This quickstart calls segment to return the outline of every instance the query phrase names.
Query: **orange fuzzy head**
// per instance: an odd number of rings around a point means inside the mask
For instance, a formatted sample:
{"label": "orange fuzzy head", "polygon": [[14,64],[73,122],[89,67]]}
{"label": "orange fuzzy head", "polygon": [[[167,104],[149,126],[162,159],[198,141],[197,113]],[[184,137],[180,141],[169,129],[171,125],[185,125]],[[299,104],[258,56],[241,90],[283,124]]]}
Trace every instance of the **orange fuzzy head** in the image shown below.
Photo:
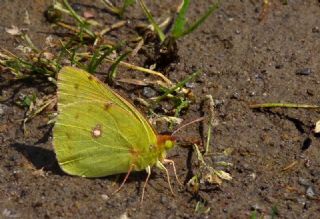
{"label": "orange fuzzy head", "polygon": [[176,139],[172,136],[168,135],[158,135],[157,138],[157,145],[166,150],[168,150],[174,147]]}

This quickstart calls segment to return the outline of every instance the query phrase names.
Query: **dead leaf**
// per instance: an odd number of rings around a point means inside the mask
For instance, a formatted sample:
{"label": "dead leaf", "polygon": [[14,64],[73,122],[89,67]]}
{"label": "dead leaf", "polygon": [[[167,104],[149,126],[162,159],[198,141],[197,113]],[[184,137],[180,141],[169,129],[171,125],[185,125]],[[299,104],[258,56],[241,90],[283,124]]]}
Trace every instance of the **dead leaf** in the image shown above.
{"label": "dead leaf", "polygon": [[320,133],[320,120],[316,122],[314,130],[315,133]]}
{"label": "dead leaf", "polygon": [[27,10],[25,12],[24,20],[24,24],[30,25],[31,23],[29,14]]}
{"label": "dead leaf", "polygon": [[23,34],[22,33],[21,31],[17,26],[13,25],[12,24],[11,28],[5,28],[5,31],[11,35],[15,36],[19,36]]}
{"label": "dead leaf", "polygon": [[93,12],[89,11],[84,11],[83,16],[83,17],[87,19],[91,19],[95,17],[95,14]]}

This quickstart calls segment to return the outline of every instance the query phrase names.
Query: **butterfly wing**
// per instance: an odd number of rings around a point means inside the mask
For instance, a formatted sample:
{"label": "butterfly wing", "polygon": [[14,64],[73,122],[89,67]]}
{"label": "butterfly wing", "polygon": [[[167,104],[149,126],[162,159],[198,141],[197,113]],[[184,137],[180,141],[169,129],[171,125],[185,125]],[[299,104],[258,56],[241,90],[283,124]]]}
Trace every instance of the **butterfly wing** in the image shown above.
{"label": "butterfly wing", "polygon": [[[59,164],[64,171],[72,175],[76,175],[88,177],[98,177],[127,172],[131,164],[134,164],[138,150],[142,154],[147,154],[150,146],[156,144],[156,135],[153,129],[140,113],[129,103],[93,76],[82,70],[71,67],[65,67],[58,73],[58,108],[59,112],[54,129],[54,134],[53,143]],[[136,170],[145,169],[145,165]]]}

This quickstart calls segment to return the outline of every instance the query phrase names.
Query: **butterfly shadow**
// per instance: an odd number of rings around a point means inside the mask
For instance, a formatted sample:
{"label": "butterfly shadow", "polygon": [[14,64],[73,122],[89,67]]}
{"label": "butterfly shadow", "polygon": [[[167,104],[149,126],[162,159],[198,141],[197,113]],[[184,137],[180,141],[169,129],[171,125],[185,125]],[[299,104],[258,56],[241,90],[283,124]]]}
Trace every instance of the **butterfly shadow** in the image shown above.
{"label": "butterfly shadow", "polygon": [[49,171],[57,175],[65,175],[65,174],[60,168],[56,159],[55,154],[53,151],[41,147],[30,145],[18,143],[14,143],[10,145],[17,151],[23,155],[27,160],[31,162],[36,169],[41,169],[46,172]]}

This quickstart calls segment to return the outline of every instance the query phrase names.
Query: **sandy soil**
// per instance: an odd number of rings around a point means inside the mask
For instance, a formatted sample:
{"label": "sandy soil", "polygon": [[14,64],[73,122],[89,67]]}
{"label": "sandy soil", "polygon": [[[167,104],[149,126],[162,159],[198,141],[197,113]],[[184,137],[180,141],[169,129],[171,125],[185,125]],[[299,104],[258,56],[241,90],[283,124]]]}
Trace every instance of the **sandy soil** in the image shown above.
{"label": "sandy soil", "polygon": [[[258,216],[269,218],[273,215],[280,218],[319,218],[320,212],[320,146],[318,137],[313,132],[314,124],[319,118],[317,110],[279,108],[267,110],[255,110],[248,108],[251,103],[283,102],[319,104],[320,90],[320,22],[320,3],[315,0],[301,1],[288,1],[287,5],[280,1],[274,0],[266,13],[262,12],[262,1],[235,1],[225,0],[216,12],[197,31],[178,41],[179,61],[171,64],[166,75],[174,81],[183,79],[195,69],[201,69],[204,73],[191,85],[196,99],[182,117],[186,122],[201,116],[207,109],[203,103],[205,95],[212,94],[216,104],[216,114],[218,123],[212,131],[211,155],[205,158],[210,161],[230,161],[234,166],[223,169],[232,175],[233,179],[219,186],[207,184],[201,184],[199,193],[195,195],[185,186],[181,187],[173,180],[173,187],[176,192],[176,197],[172,197],[163,174],[155,169],[146,191],[145,203],[140,207],[141,190],[146,174],[137,172],[130,177],[124,189],[112,197],[109,196],[118,186],[123,176],[116,176],[94,179],[88,179],[66,175],[59,169],[51,143],[52,125],[47,125],[49,112],[44,112],[27,123],[28,132],[24,134],[21,126],[26,110],[16,105],[16,100],[22,95],[36,93],[38,97],[55,94],[55,87],[50,83],[29,82],[9,83],[5,80],[7,74],[3,70],[0,75],[0,91],[2,96],[0,106],[0,213],[2,218],[118,218],[125,215],[130,218],[249,218],[255,210]],[[55,32],[46,21],[43,14],[50,2],[42,0],[34,1],[25,1],[11,0],[1,0],[0,19],[0,46],[18,54],[16,47],[21,43],[5,32],[5,28],[14,25],[27,28],[32,40],[41,48],[44,44],[45,38]],[[199,163],[192,148],[175,147],[168,156],[176,162],[179,177],[186,183],[198,170]],[[111,38],[125,37],[129,30],[144,17],[137,5],[130,9],[127,15],[130,22],[127,29],[113,32]],[[98,4],[96,9],[85,5],[92,1],[77,1],[85,4],[79,6],[79,10],[93,10],[104,23],[109,24],[117,20],[113,16],[101,10],[102,6]],[[156,3],[147,2],[155,16],[165,14],[180,2],[163,1]],[[180,133],[180,138],[189,138],[200,139],[204,137],[199,124],[194,124]],[[209,6],[208,1],[192,1],[189,18],[194,19]],[[203,203],[208,212],[195,211],[196,203]],[[29,12],[31,25],[24,24],[25,10]],[[146,58],[142,53],[134,62],[142,65]],[[121,93],[130,99],[131,95],[122,88]],[[225,149],[232,150],[230,155],[221,155]],[[123,75],[132,73],[124,69]],[[142,93],[140,88],[135,94]]]}

